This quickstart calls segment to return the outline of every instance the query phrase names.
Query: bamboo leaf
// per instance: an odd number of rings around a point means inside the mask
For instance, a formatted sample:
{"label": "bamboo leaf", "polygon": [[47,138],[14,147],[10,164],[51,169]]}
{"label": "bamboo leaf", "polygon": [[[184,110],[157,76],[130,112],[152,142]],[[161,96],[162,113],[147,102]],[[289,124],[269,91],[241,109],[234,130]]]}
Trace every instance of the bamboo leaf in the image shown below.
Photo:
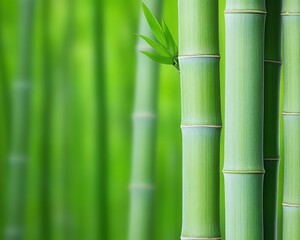
{"label": "bamboo leaf", "polygon": [[162,28],[166,38],[168,47],[169,50],[173,57],[178,56],[178,49],[174,39],[169,29],[164,20],[162,22]]}
{"label": "bamboo leaf", "polygon": [[165,57],[158,54],[153,53],[144,51],[141,51],[141,53],[142,53],[154,61],[155,61],[162,64],[167,64],[172,65],[173,63],[173,58],[169,57]]}
{"label": "bamboo leaf", "polygon": [[159,23],[158,21],[148,8],[143,2],[142,5],[142,6],[144,14],[149,25],[154,35],[159,42],[165,47],[167,47],[167,43],[164,32],[163,32],[162,28]]}
{"label": "bamboo leaf", "polygon": [[162,45],[145,36],[139,34],[135,34],[140,37],[150,45],[155,51],[163,56],[168,57],[172,57],[172,56],[168,50]]}

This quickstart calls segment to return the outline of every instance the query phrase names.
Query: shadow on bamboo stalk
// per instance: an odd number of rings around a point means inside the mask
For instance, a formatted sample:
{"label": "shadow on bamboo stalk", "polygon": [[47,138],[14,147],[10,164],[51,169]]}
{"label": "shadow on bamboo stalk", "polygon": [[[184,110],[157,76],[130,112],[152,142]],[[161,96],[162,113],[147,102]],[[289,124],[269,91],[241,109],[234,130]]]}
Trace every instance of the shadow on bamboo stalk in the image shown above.
{"label": "shadow on bamboo stalk", "polygon": [[272,240],[277,239],[277,197],[279,158],[280,151],[279,146],[279,110],[280,90],[281,50],[281,0],[267,0],[266,5],[267,13],[265,35],[265,58],[264,81],[264,167],[266,172],[264,178],[264,240]]}

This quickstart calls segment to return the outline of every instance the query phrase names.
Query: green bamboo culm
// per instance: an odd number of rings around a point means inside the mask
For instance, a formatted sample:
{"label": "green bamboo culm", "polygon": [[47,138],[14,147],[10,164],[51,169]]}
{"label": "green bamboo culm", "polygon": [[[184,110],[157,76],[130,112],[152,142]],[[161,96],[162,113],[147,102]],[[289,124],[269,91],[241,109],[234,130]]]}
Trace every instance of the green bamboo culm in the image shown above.
{"label": "green bamboo culm", "polygon": [[251,1],[247,0],[227,0],[225,14],[226,35],[225,96],[225,124],[224,169],[223,169],[225,184],[225,205],[226,239],[233,240],[258,240],[263,239],[263,179],[264,175],[263,156],[263,89],[264,67],[264,40],[265,20],[266,12],[264,0],[255,0]]}
{"label": "green bamboo culm", "polygon": [[31,75],[30,71],[31,57],[31,43],[33,24],[33,20],[34,0],[26,0],[28,1],[19,0],[20,9],[19,30],[19,50],[17,72],[17,78],[12,84],[12,109],[11,140],[10,153],[8,163],[9,172],[8,181],[8,185],[7,220],[5,234],[5,239],[10,240],[22,239],[24,234],[24,221],[23,223],[25,200],[25,193],[26,167],[28,159],[28,147],[29,138],[28,129],[29,117],[30,89]]}
{"label": "green bamboo culm", "polygon": [[[142,53],[138,53],[137,58],[136,83],[135,90],[135,99],[133,115],[133,138],[132,161],[131,172],[130,195],[129,236],[129,240],[150,240],[154,238],[153,226],[154,216],[153,217],[154,189],[155,137],[157,111],[158,63],[151,61]],[[162,0],[148,0],[144,2],[155,16],[160,15]],[[145,17],[141,12],[140,17],[139,33],[148,36],[153,36]],[[145,43],[142,38],[137,41],[137,50],[141,51],[148,50],[152,51]]]}
{"label": "green bamboo culm", "polygon": [[95,33],[94,34],[95,62],[95,95],[97,98],[96,100],[99,106],[96,110],[97,115],[96,117],[99,124],[97,127],[96,141],[101,150],[97,152],[97,157],[100,158],[98,169],[99,173],[99,177],[96,177],[96,184],[99,184],[98,191],[96,195],[97,200],[96,203],[100,205],[99,215],[97,212],[96,216],[100,216],[99,218],[100,224],[95,220],[96,228],[97,229],[101,226],[100,230],[97,236],[104,239],[108,239],[108,228],[107,219],[108,215],[107,210],[108,205],[107,198],[107,184],[106,186],[107,178],[107,121],[106,98],[106,80],[105,76],[104,43],[103,37],[104,33],[104,21],[103,17],[104,9],[104,0],[94,0],[94,13],[93,17]]}
{"label": "green bamboo culm", "polygon": [[266,0],[266,7],[267,13],[265,29],[265,47],[264,90],[264,139],[263,146],[264,167],[266,172],[264,176],[264,193],[263,197],[264,227],[264,240],[273,240],[277,239],[277,200],[278,172],[280,152],[279,143],[279,111],[280,89],[281,56],[281,10],[282,0]]}
{"label": "green bamboo culm", "polygon": [[179,59],[181,86],[182,136],[183,157],[182,161],[183,173],[182,226],[181,239],[221,239],[220,227],[219,198],[219,156],[221,125],[220,93],[219,52],[218,21],[218,0],[179,0]]}
{"label": "green bamboo culm", "polygon": [[[9,77],[7,64],[7,60],[5,52],[4,41],[4,35],[3,12],[6,10],[3,10],[3,6],[1,6],[0,15],[0,112],[2,113],[0,117],[0,166],[1,170],[0,183],[0,187],[4,193],[6,189],[6,168],[7,158],[9,147],[9,139],[10,119],[10,115],[9,82]],[[6,196],[3,194],[1,194],[0,199],[0,212],[5,212],[5,206]],[[5,217],[3,216],[0,220],[0,239],[3,239],[4,233],[4,229],[3,227],[5,223]]]}
{"label": "green bamboo culm", "polygon": [[300,105],[300,67],[300,44],[300,0],[283,0],[282,12],[283,30],[283,53],[284,75],[284,105],[283,109],[284,129],[284,180],[283,203],[283,240],[294,240],[299,239],[300,233],[300,173]]}

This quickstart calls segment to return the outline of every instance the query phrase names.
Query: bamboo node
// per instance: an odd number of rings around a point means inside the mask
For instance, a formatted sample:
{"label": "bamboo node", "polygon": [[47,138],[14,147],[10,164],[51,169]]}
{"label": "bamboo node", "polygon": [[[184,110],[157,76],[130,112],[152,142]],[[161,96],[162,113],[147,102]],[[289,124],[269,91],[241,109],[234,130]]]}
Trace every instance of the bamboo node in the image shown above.
{"label": "bamboo node", "polygon": [[265,59],[264,62],[269,63],[282,65],[282,61],[267,59]]}
{"label": "bamboo node", "polygon": [[9,156],[9,162],[12,163],[25,163],[27,161],[27,157],[23,155],[21,155],[13,154]]}
{"label": "bamboo node", "polygon": [[157,119],[157,117],[155,113],[149,112],[136,112],[132,114],[132,119],[155,119],[153,120]]}
{"label": "bamboo node", "polygon": [[265,174],[265,170],[223,170],[222,172],[225,174]]}
{"label": "bamboo node", "polygon": [[300,16],[300,12],[283,12],[282,11],[281,16]]}
{"label": "bamboo node", "polygon": [[267,12],[266,11],[258,10],[246,9],[244,10],[226,10],[225,9],[224,14],[237,14],[241,13],[250,14],[267,14]]}
{"label": "bamboo node", "polygon": [[18,237],[18,238],[22,236],[23,236],[23,230],[19,228],[15,227],[8,227],[7,229],[6,227],[5,234],[8,238],[12,237],[15,238],[13,237]]}
{"label": "bamboo node", "polygon": [[300,116],[300,112],[282,112],[282,115],[289,115]]}
{"label": "bamboo node", "polygon": [[13,83],[13,87],[18,90],[28,90],[30,89],[30,85],[27,81],[21,80],[17,80]]}
{"label": "bamboo node", "polygon": [[181,240],[221,240],[221,237],[206,237],[202,238],[204,237],[199,238],[195,237],[181,237]]}
{"label": "bamboo node", "polygon": [[222,128],[222,125],[218,125],[202,124],[194,124],[188,125],[182,124],[181,127],[182,129],[187,128]]}
{"label": "bamboo node", "polygon": [[199,58],[218,58],[222,57],[220,55],[208,54],[201,54],[197,55],[184,55],[178,56],[179,61],[180,59],[184,59]]}
{"label": "bamboo node", "polygon": [[271,161],[278,161],[281,159],[278,157],[276,158],[266,157],[262,160]]}
{"label": "bamboo node", "polygon": [[283,201],[282,205],[286,207],[300,207],[300,204],[294,204],[284,203]]}
{"label": "bamboo node", "polygon": [[132,190],[154,190],[155,188],[156,187],[152,184],[140,183],[132,183],[134,184],[130,184],[129,187]]}

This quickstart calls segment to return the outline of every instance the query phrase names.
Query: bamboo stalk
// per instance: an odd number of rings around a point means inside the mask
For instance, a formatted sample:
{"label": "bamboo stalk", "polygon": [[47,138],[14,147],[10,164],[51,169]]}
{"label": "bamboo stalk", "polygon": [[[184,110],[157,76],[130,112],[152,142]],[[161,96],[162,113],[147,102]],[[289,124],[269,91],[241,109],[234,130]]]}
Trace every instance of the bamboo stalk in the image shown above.
{"label": "bamboo stalk", "polygon": [[50,25],[51,29],[55,29],[58,35],[56,35],[57,39],[56,46],[53,38],[53,43],[52,58],[53,74],[49,86],[51,93],[50,114],[51,112],[49,130],[50,158],[48,174],[49,174],[49,202],[51,211],[49,217],[49,238],[52,240],[62,240],[70,238],[70,219],[69,210],[70,202],[68,202],[69,190],[68,180],[70,167],[77,163],[70,163],[69,156],[70,152],[69,145],[69,126],[71,118],[69,117],[70,97],[70,81],[74,79],[70,79],[70,56],[72,44],[70,33],[72,29],[71,25],[73,8],[69,1],[65,1],[63,4],[59,1],[51,1],[49,11],[54,14],[59,9],[63,8],[66,14],[56,16],[56,25]]}
{"label": "bamboo stalk", "polygon": [[183,185],[182,228],[181,239],[220,239],[219,200],[219,155],[221,124],[219,67],[218,11],[218,0],[209,1],[201,0],[179,0],[179,58],[181,85],[182,137],[183,157]]}
{"label": "bamboo stalk", "polygon": [[265,0],[260,0],[250,1],[244,0],[240,1],[228,0],[226,4],[225,16],[226,30],[225,105],[225,130],[224,167],[223,171],[225,180],[225,201],[226,239],[235,240],[255,240],[263,239],[263,178],[264,174],[263,159],[263,94],[264,52]]}
{"label": "bamboo stalk", "polygon": [[12,103],[11,146],[9,160],[8,193],[8,209],[5,236],[6,239],[22,239],[24,232],[23,221],[25,197],[25,190],[26,168],[28,157],[28,139],[29,141],[28,130],[30,91],[31,73],[30,69],[31,59],[31,44],[33,12],[35,0],[25,1],[20,0],[19,45],[19,53],[17,79],[13,82]]}
{"label": "bamboo stalk", "polygon": [[[1,170],[0,183],[0,187],[2,190],[2,192],[5,192],[6,186],[6,175],[7,175],[5,170],[6,166],[6,161],[8,153],[9,148],[8,144],[9,140],[10,118],[9,83],[7,71],[8,71],[7,66],[5,50],[4,43],[4,35],[3,26],[4,28],[3,19],[3,7],[1,4],[0,23],[0,99],[0,109],[1,113],[0,120],[0,166]],[[4,231],[5,217],[0,218],[0,239],[3,239]],[[5,195],[1,193],[0,200],[0,211],[5,213]]]}
{"label": "bamboo stalk", "polygon": [[47,0],[42,1],[42,20],[43,24],[42,33],[42,50],[44,55],[42,60],[43,76],[43,83],[42,87],[43,95],[43,104],[42,123],[43,121],[41,140],[42,138],[41,155],[41,178],[42,184],[40,193],[41,195],[41,213],[40,217],[41,225],[41,233],[44,239],[50,239],[50,219],[51,215],[50,206],[49,185],[50,181],[49,170],[51,160],[50,137],[51,122],[50,121],[51,112],[52,92],[52,83],[51,85],[52,75],[51,70],[52,62],[50,38],[50,21],[50,2]]}
{"label": "bamboo stalk", "polygon": [[95,72],[95,90],[96,102],[98,103],[98,107],[96,110],[96,122],[98,123],[97,128],[96,141],[98,146],[100,146],[100,152],[97,152],[97,158],[100,158],[99,165],[97,168],[99,172],[96,181],[98,190],[96,195],[97,199],[97,204],[99,204],[99,212],[96,216],[100,215],[99,219],[100,223],[95,223],[101,227],[99,231],[99,236],[104,239],[108,239],[108,228],[107,219],[108,215],[107,210],[108,205],[107,196],[107,146],[107,121],[106,117],[107,113],[106,106],[106,91],[105,64],[104,58],[105,52],[103,36],[104,36],[104,21],[103,17],[104,9],[104,0],[94,0],[94,14],[93,18],[95,31],[94,36],[95,60],[95,64],[94,68]]}
{"label": "bamboo stalk", "polygon": [[300,72],[299,66],[300,64],[300,48],[299,44],[300,40],[300,2],[297,0],[284,0],[283,3],[282,13],[283,25],[283,58],[285,71],[284,72],[284,106],[283,110],[284,128],[284,181],[283,206],[283,240],[293,240],[299,239],[300,233],[300,179],[300,147],[299,149],[300,141],[300,78],[299,80]]}
{"label": "bamboo stalk", "polygon": [[277,239],[277,191],[279,159],[280,152],[279,143],[279,117],[280,81],[281,59],[281,10],[282,0],[266,0],[266,6],[267,12],[265,34],[265,58],[264,81],[264,151],[264,167],[266,172],[264,178],[264,203],[263,207],[264,215],[264,240],[272,240]]}
{"label": "bamboo stalk", "polygon": [[[133,115],[133,140],[130,192],[129,240],[148,240],[153,239],[154,235],[153,229],[154,219],[153,213],[154,201],[154,167],[156,127],[158,80],[158,64],[150,60],[139,52],[137,56],[137,61],[134,108]],[[153,36],[144,15],[140,13],[139,33],[146,36]],[[152,1],[148,0],[144,2],[155,16],[160,15],[162,1],[158,0]],[[140,38],[137,43],[137,50],[141,51],[145,49],[145,42]]]}
{"label": "bamboo stalk", "polygon": [[24,239],[33,240],[42,239],[46,240],[50,238],[50,219],[49,184],[49,168],[51,160],[50,137],[50,120],[52,115],[50,106],[51,100],[51,78],[53,62],[51,61],[52,57],[51,50],[53,50],[51,43],[51,38],[49,32],[51,10],[49,1],[45,0],[36,4],[36,20],[34,26],[34,31],[38,33],[33,37],[33,48],[32,53],[35,57],[32,63],[34,67],[32,72],[31,95],[31,106],[32,110],[30,116],[30,147],[29,152],[30,160],[27,167],[26,195],[25,218],[25,227]]}

